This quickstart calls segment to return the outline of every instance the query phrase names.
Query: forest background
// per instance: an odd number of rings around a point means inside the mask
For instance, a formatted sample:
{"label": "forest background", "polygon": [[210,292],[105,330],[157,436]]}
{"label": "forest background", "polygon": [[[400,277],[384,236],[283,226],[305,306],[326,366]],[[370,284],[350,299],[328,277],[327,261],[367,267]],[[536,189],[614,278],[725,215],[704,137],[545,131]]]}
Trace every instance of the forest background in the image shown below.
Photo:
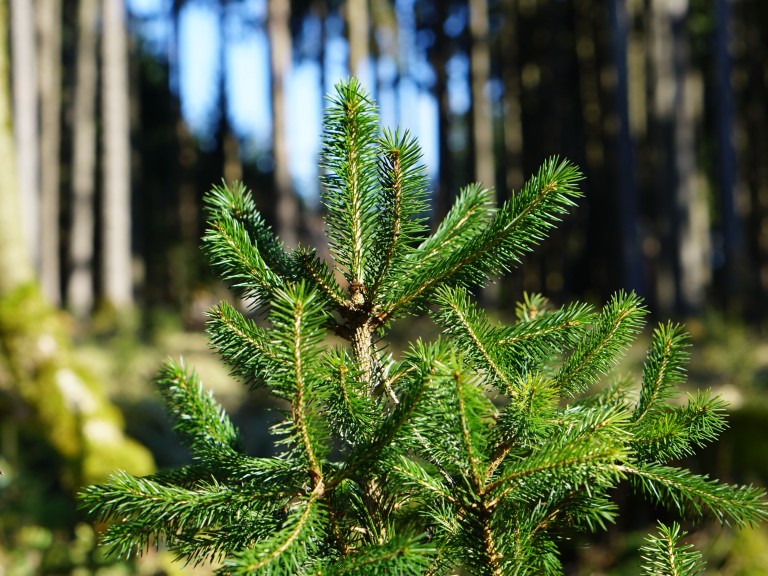
{"label": "forest background", "polygon": [[[324,96],[341,76],[359,75],[379,103],[385,123],[411,128],[424,144],[433,193],[433,222],[439,221],[462,185],[479,180],[505,200],[548,155],[567,157],[585,172],[581,204],[525,263],[482,297],[499,316],[509,315],[524,291],[543,293],[558,305],[574,298],[599,303],[621,288],[639,292],[654,317],[685,320],[694,337],[690,388],[713,385],[732,402],[731,430],[694,465],[729,481],[768,483],[765,422],[768,418],[768,345],[768,3],[761,0],[298,0],[2,0],[4,97],[13,113],[2,126],[13,153],[0,172],[0,332],[0,451],[0,567],[55,573],[106,563],[92,548],[92,533],[71,503],[78,483],[100,475],[83,464],[84,442],[71,449],[56,441],[50,422],[66,419],[39,407],[34,375],[21,392],[21,370],[36,374],[33,348],[12,340],[24,331],[18,288],[33,279],[42,295],[30,309],[51,308],[57,337],[76,344],[67,362],[86,365],[109,403],[121,408],[114,420],[151,452],[153,465],[136,455],[136,467],[174,465],[186,457],[175,445],[147,384],[163,355],[184,353],[230,405],[238,405],[254,451],[260,450],[267,402],[241,393],[208,355],[201,334],[205,309],[227,294],[214,280],[198,249],[205,218],[200,199],[213,182],[242,179],[286,245],[323,243],[317,155]],[[737,536],[716,531],[708,552],[716,574],[748,574],[750,563],[766,565],[767,535]],[[633,562],[622,556],[623,540],[611,536],[580,565],[614,573]],[[640,528],[652,515],[630,506],[624,530]],[[193,18],[204,24],[189,32]],[[41,343],[39,330],[29,342]]]}

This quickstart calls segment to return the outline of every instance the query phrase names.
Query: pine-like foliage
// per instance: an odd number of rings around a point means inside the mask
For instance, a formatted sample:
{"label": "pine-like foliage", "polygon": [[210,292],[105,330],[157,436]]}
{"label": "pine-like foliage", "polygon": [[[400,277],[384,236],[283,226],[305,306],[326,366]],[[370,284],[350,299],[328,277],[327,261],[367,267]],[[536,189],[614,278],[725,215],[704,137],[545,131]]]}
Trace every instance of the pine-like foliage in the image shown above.
{"label": "pine-like foliage", "polygon": [[[266,322],[256,322],[226,303],[211,310],[208,330],[214,347],[236,376],[286,402],[281,422],[274,426],[275,457],[254,457],[244,453],[237,429],[190,369],[169,361],[156,382],[194,459],[187,467],[139,478],[120,473],[108,484],[87,488],[81,502],[98,519],[110,522],[103,541],[120,555],[138,552],[160,540],[188,561],[214,560],[220,574],[309,575],[402,575],[413,574],[542,575],[562,573],[557,544],[576,530],[601,530],[620,513],[610,498],[614,487],[625,482],[649,499],[693,520],[704,515],[741,526],[767,517],[762,489],[726,485],[670,464],[716,438],[724,426],[724,402],[704,392],[679,403],[677,386],[685,379],[686,337],[679,325],[658,326],[639,381],[611,376],[617,361],[641,329],[645,312],[637,295],[620,292],[600,311],[584,303],[552,308],[542,296],[526,295],[511,326],[497,325],[474,302],[470,289],[511,268],[544,237],[578,197],[579,172],[567,162],[551,159],[510,200],[496,207],[492,192],[474,184],[463,189],[441,225],[430,235],[426,222],[426,178],[417,143],[408,132],[379,132],[376,108],[355,79],[339,84],[326,116],[322,167],[332,269],[309,248],[286,250],[266,225],[242,185],[215,187],[207,196],[209,223],[203,246],[215,269],[242,296],[249,297]],[[648,574],[695,573],[697,558],[678,544],[679,531],[666,529],[645,548]],[[391,356],[384,340],[393,319],[427,311],[444,332],[436,342],[415,341],[400,358]]]}
{"label": "pine-like foliage", "polygon": [[643,569],[643,576],[698,576],[702,574],[704,569],[704,563],[699,552],[694,550],[691,544],[680,544],[681,540],[686,534],[676,522],[670,527],[659,523],[659,536],[648,536],[646,545],[641,548],[645,562]]}

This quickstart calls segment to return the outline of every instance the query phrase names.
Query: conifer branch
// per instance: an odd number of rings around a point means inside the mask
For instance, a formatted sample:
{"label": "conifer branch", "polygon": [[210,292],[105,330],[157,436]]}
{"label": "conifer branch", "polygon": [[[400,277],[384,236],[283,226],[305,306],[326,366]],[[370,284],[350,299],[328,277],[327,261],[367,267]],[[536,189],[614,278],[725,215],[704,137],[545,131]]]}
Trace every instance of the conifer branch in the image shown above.
{"label": "conifer branch", "polygon": [[[222,574],[245,575],[253,574],[272,566],[294,567],[297,560],[308,555],[312,549],[316,549],[321,540],[323,511],[318,501],[324,493],[324,485],[320,481],[315,486],[306,501],[294,505],[294,509],[279,532],[269,539],[261,542],[254,548],[245,550],[233,556],[218,572]],[[306,531],[313,535],[309,538],[301,538]]]}
{"label": "conifer branch", "polygon": [[654,535],[647,538],[647,544],[641,548],[643,561],[642,570],[644,576],[698,576],[703,573],[705,567],[700,553],[694,550],[692,545],[680,543],[682,539],[686,534],[677,523],[673,522],[671,526],[667,526],[662,523],[658,523],[658,536]]}
{"label": "conifer branch", "polygon": [[416,141],[408,131],[392,131],[385,129],[380,140],[380,150],[378,168],[378,177],[380,189],[380,206],[381,214],[375,254],[379,254],[375,275],[368,293],[368,301],[373,303],[377,301],[380,290],[398,280],[397,266],[415,250],[410,246],[427,232],[423,214],[428,213],[429,209],[425,201],[427,180],[426,171],[423,165],[419,164],[421,157],[421,151]]}
{"label": "conifer branch", "polygon": [[316,292],[305,293],[303,285],[299,285],[293,293],[286,292],[281,294],[286,307],[278,309],[278,313],[292,315],[283,319],[292,322],[290,337],[291,341],[291,355],[289,365],[292,369],[293,392],[292,396],[292,418],[297,429],[300,442],[308,463],[310,476],[315,487],[323,484],[323,475],[315,447],[316,438],[310,431],[309,421],[313,417],[309,409],[307,373],[310,369],[304,362],[315,355],[310,353],[322,337],[318,332],[318,322],[316,318],[317,312],[311,305]]}
{"label": "conifer branch", "polygon": [[196,372],[187,372],[183,365],[169,359],[156,380],[159,389],[165,398],[169,410],[175,418],[174,429],[183,437],[187,439],[189,447],[196,457],[204,457],[218,451],[229,453],[242,451],[239,434],[224,410],[214,399],[212,393],[205,393],[201,382]]}
{"label": "conifer branch", "polygon": [[517,392],[509,377],[492,355],[491,350],[492,344],[485,341],[490,330],[487,320],[484,315],[471,305],[466,289],[461,288],[451,289],[446,287],[436,292],[435,300],[444,307],[432,317],[450,334],[454,335],[463,345],[470,354],[477,359],[480,363],[493,377],[496,382],[502,384],[502,388],[510,397],[514,397]]}
{"label": "conifer branch", "polygon": [[639,330],[645,312],[637,295],[619,292],[610,301],[598,318],[597,324],[590,335],[563,364],[556,378],[558,385],[566,392],[573,395],[586,389],[589,384],[594,383],[599,375],[606,372],[616,363],[617,359]]}
{"label": "conifer branch", "polygon": [[340,309],[345,306],[345,301],[341,289],[326,264],[316,256],[316,250],[299,247],[293,255],[298,264],[299,269],[306,277],[312,281],[312,285],[325,295],[330,302]]}
{"label": "conifer branch", "polygon": [[543,363],[550,359],[553,354],[559,354],[579,344],[597,319],[590,305],[575,303],[553,311],[540,311],[528,317],[526,313],[520,321],[508,327],[494,330],[494,344],[502,349],[510,367],[518,374],[535,370]]}
{"label": "conifer branch", "polygon": [[326,170],[323,180],[327,191],[334,192],[322,194],[327,210],[326,218],[330,248],[352,286],[364,287],[366,280],[365,274],[373,243],[373,230],[375,222],[375,196],[372,192],[376,173],[376,137],[378,126],[378,118],[375,106],[355,78],[346,83],[339,83],[336,87],[336,96],[328,110],[324,124],[323,150],[321,154],[321,165]]}
{"label": "conifer branch", "polygon": [[[413,264],[418,266],[410,281],[404,284],[396,298],[384,312],[384,317],[390,317],[399,310],[409,306],[438,286],[448,282],[477,285],[481,285],[491,276],[510,269],[513,264],[519,262],[522,255],[545,237],[546,233],[573,202],[571,198],[579,195],[574,185],[582,177],[571,165],[554,158],[544,164],[537,175],[527,182],[522,191],[514,196],[495,212],[492,221],[476,231],[472,230],[462,241],[442,246],[442,255],[435,258],[430,257],[436,248],[436,239],[442,235],[440,229],[413,253]],[[470,188],[476,197],[486,203],[490,197],[490,192]],[[452,215],[450,211],[447,222]]]}
{"label": "conifer branch", "polygon": [[402,228],[403,210],[403,186],[402,153],[399,146],[395,145],[386,148],[379,165],[379,179],[385,198],[389,203],[386,223],[385,236],[380,249],[383,253],[375,279],[371,286],[369,297],[370,301],[375,301],[382,281],[385,277],[394,259],[399,246]]}
{"label": "conifer branch", "polygon": [[406,458],[401,457],[397,463],[392,465],[392,470],[401,475],[408,485],[419,488],[421,491],[425,491],[432,496],[437,497],[456,506],[460,506],[460,501],[452,495],[443,482],[431,475],[418,463]]}
{"label": "conifer branch", "polygon": [[245,383],[253,388],[263,384],[269,372],[270,367],[278,360],[278,356],[271,343],[265,330],[246,318],[225,301],[208,311],[208,319],[207,331],[210,338],[210,343],[227,363],[234,368],[234,373],[243,378]]}
{"label": "conifer branch", "polygon": [[661,504],[672,504],[682,514],[691,513],[695,516],[701,516],[707,510],[720,522],[727,525],[732,519],[739,527],[764,521],[768,518],[768,506],[764,500],[765,491],[751,486],[742,486],[736,487],[710,480],[705,476],[696,475],[684,469],[654,464],[635,465],[623,464],[618,468],[636,481],[632,483]]}
{"label": "conifer branch", "polygon": [[256,299],[257,304],[269,297],[274,288],[282,284],[282,279],[269,267],[241,224],[235,221],[217,221],[211,224],[203,239],[203,245],[214,268],[219,271],[223,280],[231,283],[233,288],[238,290],[244,295]]}
{"label": "conifer branch", "polygon": [[466,406],[465,406],[463,385],[461,371],[455,370],[453,376],[453,380],[455,387],[457,407],[457,413],[461,431],[461,436],[467,456],[467,462],[469,466],[473,488],[478,492],[482,490],[481,472],[478,467],[478,463],[474,451],[469,425]]}
{"label": "conifer branch", "polygon": [[641,394],[636,407],[634,415],[635,422],[639,422],[662,401],[671,395],[671,385],[684,381],[685,377],[684,371],[687,360],[687,355],[685,351],[687,336],[683,331],[681,326],[669,324],[659,326],[654,330],[651,347],[643,371]]}
{"label": "conifer branch", "polygon": [[[593,482],[598,475],[607,479],[616,479],[622,470],[616,463],[626,457],[626,451],[619,445],[596,448],[594,439],[586,437],[554,450],[548,449],[521,462],[510,465],[498,478],[486,486],[486,491],[489,492],[513,483],[519,486],[521,481],[529,477],[546,474],[553,476],[563,475],[571,478],[575,484],[584,483],[589,477]],[[513,488],[508,487],[502,489],[501,493],[494,501],[494,505]]]}
{"label": "conifer branch", "polygon": [[240,182],[236,181],[228,185],[224,182],[218,186],[214,186],[204,199],[209,224],[213,225],[217,221],[238,223],[258,249],[267,267],[283,278],[288,278],[291,274],[290,258],[284,247],[266,223],[257,209],[249,190]]}

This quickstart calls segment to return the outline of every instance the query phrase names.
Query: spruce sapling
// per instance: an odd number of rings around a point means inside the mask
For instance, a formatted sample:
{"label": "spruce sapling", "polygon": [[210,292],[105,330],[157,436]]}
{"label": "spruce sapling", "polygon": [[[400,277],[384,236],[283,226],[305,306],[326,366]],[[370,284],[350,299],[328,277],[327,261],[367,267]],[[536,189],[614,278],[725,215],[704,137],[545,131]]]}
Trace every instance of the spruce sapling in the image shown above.
{"label": "spruce sapling", "polygon": [[[220,574],[319,575],[562,574],[559,542],[574,530],[601,531],[620,514],[611,491],[623,481],[651,500],[693,521],[705,515],[740,526],[765,520],[766,508],[762,489],[722,484],[669,463],[714,440],[724,427],[724,402],[706,392],[674,403],[685,376],[687,338],[681,327],[667,323],[656,328],[642,373],[636,381],[614,377],[611,370],[642,328],[645,310],[638,296],[620,291],[600,310],[582,302],[553,308],[541,295],[525,295],[510,326],[497,324],[474,302],[471,290],[518,264],[578,199],[579,172],[570,163],[551,158],[511,199],[496,207],[492,192],[475,183],[463,189],[440,226],[430,235],[427,224],[427,180],[417,143],[408,131],[380,131],[375,107],[356,79],[339,83],[325,118],[322,163],[330,266],[308,247],[287,250],[268,228],[242,184],[216,186],[207,196],[208,226],[203,248],[221,277],[267,321],[268,328],[224,302],[210,311],[208,330],[212,344],[232,372],[251,388],[263,388],[285,403],[281,421],[273,427],[277,455],[257,458],[244,452],[237,429],[192,370],[170,360],[156,382],[194,461],[190,465],[141,478],[119,473],[107,484],[86,488],[81,501],[95,518],[110,522],[103,542],[120,555],[138,553],[159,540],[188,562],[214,561]],[[646,573],[664,574],[669,561],[695,574],[700,559],[680,543],[680,529],[674,524],[644,547]],[[395,319],[427,312],[443,332],[436,341],[415,340],[398,359],[388,352],[385,337]],[[332,346],[331,334],[347,343]]]}

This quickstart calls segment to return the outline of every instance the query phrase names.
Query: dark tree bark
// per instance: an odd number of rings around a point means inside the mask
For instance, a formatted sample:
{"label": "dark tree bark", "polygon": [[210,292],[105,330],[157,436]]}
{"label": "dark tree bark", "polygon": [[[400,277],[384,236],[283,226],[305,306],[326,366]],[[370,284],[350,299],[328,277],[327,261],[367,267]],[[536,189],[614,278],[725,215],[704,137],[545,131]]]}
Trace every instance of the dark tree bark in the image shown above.
{"label": "dark tree bark", "polygon": [[739,256],[742,252],[741,227],[736,210],[736,158],[733,140],[734,116],[731,78],[732,64],[730,52],[731,18],[730,2],[726,0],[714,0],[714,63],[716,96],[714,100],[716,108],[716,167],[722,241],[723,263],[716,275],[720,295],[726,305],[738,305],[737,296],[740,291],[743,261]]}
{"label": "dark tree bark", "polygon": [[508,193],[520,189],[524,182],[523,163],[523,140],[521,94],[521,71],[518,44],[519,40],[518,29],[518,4],[516,0],[502,0],[501,5],[503,13],[503,29],[501,33],[501,51],[502,79],[504,86],[504,98],[503,102],[504,118],[504,161],[505,185]]}
{"label": "dark tree bark", "polygon": [[616,81],[614,89],[614,96],[618,127],[616,133],[616,164],[619,201],[618,206],[619,231],[623,266],[622,275],[624,288],[644,295],[642,263],[637,226],[639,221],[636,176],[634,157],[634,144],[630,130],[628,79],[627,44],[629,29],[625,0],[610,0],[609,5],[609,19],[612,32],[612,52]]}
{"label": "dark tree bark", "polygon": [[435,73],[435,83],[433,92],[438,108],[438,173],[433,205],[432,224],[434,229],[443,220],[449,209],[455,195],[453,174],[453,160],[449,142],[451,127],[451,115],[448,88],[448,74],[447,69],[450,56],[450,43],[443,27],[448,16],[448,2],[439,2],[435,7],[435,21],[433,25],[435,40],[434,46],[430,53],[430,61]]}

